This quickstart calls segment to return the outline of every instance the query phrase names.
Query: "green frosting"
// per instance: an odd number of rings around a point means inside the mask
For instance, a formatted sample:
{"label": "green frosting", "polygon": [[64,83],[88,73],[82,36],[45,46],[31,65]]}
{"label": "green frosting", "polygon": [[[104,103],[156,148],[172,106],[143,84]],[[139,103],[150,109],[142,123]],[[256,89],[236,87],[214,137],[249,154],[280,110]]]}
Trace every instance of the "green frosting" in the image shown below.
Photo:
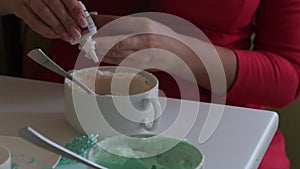
{"label": "green frosting", "polygon": [[[87,156],[86,155],[86,152],[90,149],[97,143],[97,139],[98,135],[96,134],[92,134],[90,135],[86,135],[78,137],[75,137],[71,142],[66,144],[64,147],[83,157]],[[59,162],[58,165],[66,165],[74,163],[76,163],[76,161],[69,159],[65,157],[62,157]]]}
{"label": "green frosting", "polygon": [[143,137],[139,137],[133,138],[123,136],[119,136],[106,139],[99,143],[94,146],[89,153],[89,158],[99,164],[111,169],[178,169],[195,169],[202,161],[202,156],[198,149],[189,143],[184,141],[179,141],[175,139],[160,136],[156,137],[147,138]]}

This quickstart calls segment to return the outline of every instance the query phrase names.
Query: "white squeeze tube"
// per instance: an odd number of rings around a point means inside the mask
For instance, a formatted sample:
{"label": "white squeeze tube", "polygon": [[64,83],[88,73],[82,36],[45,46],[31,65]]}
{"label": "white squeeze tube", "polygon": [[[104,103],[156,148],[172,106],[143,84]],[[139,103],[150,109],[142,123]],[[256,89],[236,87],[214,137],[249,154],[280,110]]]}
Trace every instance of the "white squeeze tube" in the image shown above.
{"label": "white squeeze tube", "polygon": [[92,36],[96,33],[97,33],[97,28],[92,18],[86,8],[84,4],[80,1],[78,1],[84,11],[86,19],[88,23],[88,26],[84,28],[81,28],[81,38],[73,40],[70,42],[72,45],[79,44],[79,48],[83,51],[87,53],[93,60],[95,63],[99,62],[99,60],[95,51],[95,41],[92,40]]}

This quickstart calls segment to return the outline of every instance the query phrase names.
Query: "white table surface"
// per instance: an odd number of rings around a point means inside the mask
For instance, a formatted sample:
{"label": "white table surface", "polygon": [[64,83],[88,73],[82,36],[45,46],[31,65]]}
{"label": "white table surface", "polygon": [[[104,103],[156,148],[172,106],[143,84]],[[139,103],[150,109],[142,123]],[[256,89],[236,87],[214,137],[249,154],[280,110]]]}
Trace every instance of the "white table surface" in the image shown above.
{"label": "white table surface", "polygon": [[[183,101],[186,105],[183,111],[190,112],[188,107],[192,107],[196,104],[200,104],[199,114],[193,127],[187,135],[186,138],[198,147],[205,156],[204,169],[229,169],[257,168],[267,147],[277,128],[278,122],[278,117],[275,112],[228,106],[225,107],[223,117],[218,127],[215,132],[208,141],[202,144],[198,144],[197,140],[208,111],[208,104],[189,101]],[[0,135],[17,136],[20,128],[31,126],[33,127],[49,138],[61,144],[71,141],[76,136],[81,136],[66,121],[64,117],[64,100],[63,85],[61,84],[4,76],[0,76]],[[162,117],[160,130],[163,131],[169,127],[176,118],[176,113],[180,105],[180,100],[172,99],[168,99],[166,109]],[[56,167],[57,169],[68,168],[76,168],[71,166],[66,167]]]}

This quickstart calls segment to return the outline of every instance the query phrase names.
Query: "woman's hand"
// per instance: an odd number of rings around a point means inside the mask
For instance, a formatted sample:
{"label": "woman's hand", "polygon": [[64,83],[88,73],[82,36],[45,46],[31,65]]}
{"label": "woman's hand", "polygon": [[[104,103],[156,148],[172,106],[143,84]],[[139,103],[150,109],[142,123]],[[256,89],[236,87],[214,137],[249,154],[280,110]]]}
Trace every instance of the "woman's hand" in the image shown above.
{"label": "woman's hand", "polygon": [[[111,22],[108,27],[104,27],[100,32],[106,32],[105,35],[101,34],[101,35],[95,37],[97,54],[101,57],[103,57],[103,61],[108,63],[115,64],[120,64],[125,58],[127,63],[123,62],[128,66],[148,68],[152,66],[157,66],[162,65],[167,62],[170,63],[166,56],[159,56],[160,51],[156,49],[165,49],[169,47],[162,43],[167,42],[171,43],[169,36],[175,36],[176,34],[173,30],[166,26],[162,24],[144,17],[122,17],[122,21],[117,23]],[[94,15],[93,17],[96,24],[100,27],[106,25],[104,24],[119,18],[115,16],[101,15]],[[130,56],[136,52],[139,53],[138,57]],[[146,48],[148,50],[141,51]]]}
{"label": "woman's hand", "polygon": [[[163,24],[145,17],[135,17],[125,16],[102,27],[94,39],[96,42],[96,51],[101,60],[107,63],[118,65],[133,67],[141,69],[161,70],[180,78],[195,83],[195,78],[194,74],[197,76],[196,81],[200,80],[204,87],[209,89],[209,80],[201,59],[192,51],[189,45],[185,45],[186,41],[194,44],[199,48],[206,48],[207,45],[199,40],[194,40],[193,42],[187,37],[174,31],[169,27]],[[98,15],[98,17],[93,16],[95,22],[107,20],[107,16],[102,16]]]}
{"label": "woman's hand", "polygon": [[68,41],[79,38],[81,35],[79,26],[83,27],[87,26],[87,22],[85,18],[85,15],[78,1],[76,0],[11,0],[10,3],[11,12],[20,18],[30,27],[37,32],[45,37],[53,39],[58,38]]}
{"label": "woman's hand", "polygon": [[[215,46],[206,41],[193,37],[178,33],[169,27],[163,24],[145,17],[123,17],[102,27],[94,39],[96,42],[96,51],[102,61],[112,64],[134,67],[144,69],[159,69],[193,83],[196,81],[198,85],[208,90],[211,90],[210,78],[219,79],[218,85],[222,85],[215,93],[220,94],[224,94],[224,87],[226,82],[228,89],[233,82],[236,72],[237,63],[235,54],[232,50],[218,46]],[[102,16],[94,17],[95,22],[99,20],[103,21],[105,17]],[[188,26],[183,28],[190,30]],[[181,27],[186,25],[176,25]]]}

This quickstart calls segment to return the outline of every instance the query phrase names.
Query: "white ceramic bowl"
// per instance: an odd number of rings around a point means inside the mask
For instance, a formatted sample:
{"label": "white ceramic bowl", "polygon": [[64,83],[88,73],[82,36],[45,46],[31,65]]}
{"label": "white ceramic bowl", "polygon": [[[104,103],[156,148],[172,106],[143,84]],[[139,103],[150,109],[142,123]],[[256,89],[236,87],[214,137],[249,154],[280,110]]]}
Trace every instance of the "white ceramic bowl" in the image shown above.
{"label": "white ceramic bowl", "polygon": [[11,154],[9,150],[5,146],[1,145],[0,146],[0,169],[10,169],[11,167]]}
{"label": "white ceramic bowl", "polygon": [[[138,73],[146,79],[150,88],[139,93],[126,96],[110,95],[93,95],[80,91],[70,80],[66,79],[64,87],[66,120],[77,130],[82,133],[91,134],[98,134],[101,139],[122,134],[131,135],[131,134],[152,133],[156,130],[159,122],[159,115],[161,112],[160,102],[158,100],[158,81],[156,77],[150,73],[138,69],[126,67],[104,66],[100,67],[94,67],[78,70],[72,73],[72,75],[80,75],[90,80],[83,80],[91,82],[90,88],[95,88],[95,85],[100,85],[95,83],[94,77],[98,70],[105,71],[110,71],[114,72],[117,68],[118,71],[129,73]],[[153,123],[149,130],[145,124],[146,119],[151,119]],[[124,84],[124,90],[126,90],[126,84]],[[154,120],[153,116],[158,118]]]}

